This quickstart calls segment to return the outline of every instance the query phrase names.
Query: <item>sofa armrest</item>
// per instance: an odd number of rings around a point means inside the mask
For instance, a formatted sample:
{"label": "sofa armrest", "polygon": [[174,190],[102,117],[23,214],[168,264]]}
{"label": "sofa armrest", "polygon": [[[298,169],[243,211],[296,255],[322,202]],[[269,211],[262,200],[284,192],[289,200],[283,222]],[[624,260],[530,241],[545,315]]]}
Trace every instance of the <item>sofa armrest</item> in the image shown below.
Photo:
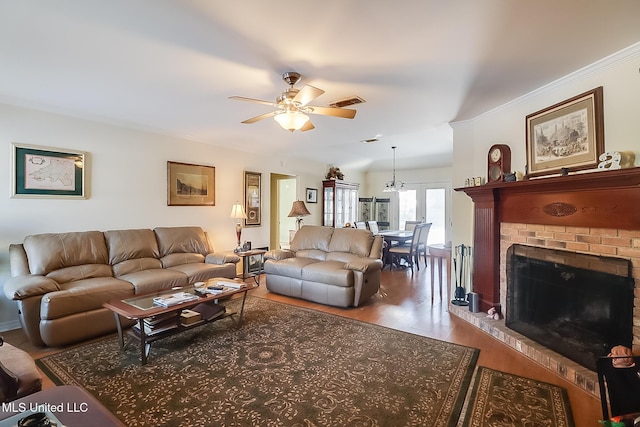
{"label": "sofa armrest", "polygon": [[8,278],[4,285],[4,293],[8,299],[20,300],[35,296],[41,295],[59,290],[58,284],[54,279],[39,275],[28,275],[26,276],[19,276]]}
{"label": "sofa armrest", "polygon": [[221,265],[227,263],[232,263],[236,264],[240,261],[240,257],[232,252],[219,252],[217,253],[211,253],[206,256],[205,262],[209,264],[216,264]]}
{"label": "sofa armrest", "polygon": [[18,391],[19,379],[8,369],[0,362],[0,402],[7,402],[15,399]]}
{"label": "sofa armrest", "polygon": [[368,258],[360,258],[350,261],[345,267],[348,269],[353,270],[360,271],[364,273],[371,271],[381,270],[383,265],[382,261],[380,259]]}
{"label": "sofa armrest", "polygon": [[284,259],[296,257],[295,256],[294,252],[290,250],[277,249],[266,252],[264,255],[264,260],[276,260],[276,261]]}

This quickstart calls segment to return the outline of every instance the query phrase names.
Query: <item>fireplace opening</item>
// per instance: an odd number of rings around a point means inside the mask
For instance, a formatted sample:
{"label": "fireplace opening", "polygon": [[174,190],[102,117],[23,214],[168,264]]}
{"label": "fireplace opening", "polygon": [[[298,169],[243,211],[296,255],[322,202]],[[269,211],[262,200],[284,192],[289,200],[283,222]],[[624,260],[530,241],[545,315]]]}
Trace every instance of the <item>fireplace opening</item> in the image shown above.
{"label": "fireplace opening", "polygon": [[608,354],[610,348],[616,345],[631,347],[633,330],[633,314],[634,284],[631,261],[626,259],[585,254],[516,244],[508,248],[506,261],[507,297],[506,326],[591,370],[596,371],[596,357]]}

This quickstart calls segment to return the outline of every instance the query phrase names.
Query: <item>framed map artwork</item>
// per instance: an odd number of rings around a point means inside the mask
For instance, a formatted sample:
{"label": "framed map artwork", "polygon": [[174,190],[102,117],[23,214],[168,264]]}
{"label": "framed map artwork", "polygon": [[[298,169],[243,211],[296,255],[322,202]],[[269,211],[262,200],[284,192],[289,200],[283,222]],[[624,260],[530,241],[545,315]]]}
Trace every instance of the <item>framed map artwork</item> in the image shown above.
{"label": "framed map artwork", "polygon": [[11,198],[68,198],[85,199],[85,167],[86,153],[82,152],[58,148],[36,146],[13,143],[11,147],[12,152],[11,175]]}

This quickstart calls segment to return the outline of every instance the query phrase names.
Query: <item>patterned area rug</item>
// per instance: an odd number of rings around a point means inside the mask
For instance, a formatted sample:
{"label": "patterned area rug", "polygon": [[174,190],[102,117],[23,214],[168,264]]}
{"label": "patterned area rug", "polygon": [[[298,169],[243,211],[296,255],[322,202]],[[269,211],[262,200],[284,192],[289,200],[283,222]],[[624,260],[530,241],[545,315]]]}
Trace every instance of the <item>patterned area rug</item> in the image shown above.
{"label": "patterned area rug", "polygon": [[459,425],[467,427],[573,427],[574,423],[566,389],[555,385],[490,369],[480,366],[476,371],[473,388],[467,399],[465,406],[465,416]]}
{"label": "patterned area rug", "polygon": [[[226,318],[153,343],[147,366],[140,366],[138,344],[134,343],[121,352],[115,337],[81,346],[38,360],[39,366],[58,384],[77,384],[87,389],[128,426],[354,426],[456,426],[479,352],[475,349],[406,333],[337,316],[258,298],[248,297],[242,324]],[[226,304],[230,310],[237,301]]]}

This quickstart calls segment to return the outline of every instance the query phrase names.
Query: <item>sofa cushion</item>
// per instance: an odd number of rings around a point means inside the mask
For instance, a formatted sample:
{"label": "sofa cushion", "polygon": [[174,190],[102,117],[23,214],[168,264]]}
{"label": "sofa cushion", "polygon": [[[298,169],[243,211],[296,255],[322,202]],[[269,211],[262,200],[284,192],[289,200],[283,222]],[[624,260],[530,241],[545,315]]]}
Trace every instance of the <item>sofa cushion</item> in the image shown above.
{"label": "sofa cushion", "polygon": [[297,253],[299,250],[310,249],[315,249],[326,252],[329,251],[329,243],[335,230],[333,227],[303,226],[297,231],[291,244],[291,250]]}
{"label": "sofa cushion", "polygon": [[344,268],[346,263],[338,261],[324,261],[305,266],[302,270],[302,278],[306,283],[306,281],[322,283],[330,285],[345,287],[352,287],[354,284],[353,272]]}
{"label": "sofa cushion", "polygon": [[25,237],[23,245],[28,258],[31,274],[45,275],[55,270],[67,267],[88,264],[108,264],[108,252],[103,233],[96,231],[87,231],[85,232],[75,232],[33,235]]}
{"label": "sofa cushion", "polygon": [[302,279],[303,275],[303,269],[312,264],[320,262],[316,259],[308,258],[296,257],[294,258],[289,258],[277,261],[266,261],[264,265],[264,270],[267,275],[273,275],[284,276],[297,279]]}
{"label": "sofa cushion", "polygon": [[113,272],[111,266],[107,264],[83,264],[85,265],[80,265],[62,268],[51,272],[45,276],[54,280],[59,284],[71,282],[79,280],[101,277],[113,277]]}
{"label": "sofa cushion", "polygon": [[182,264],[170,267],[168,269],[180,272],[188,277],[188,282],[192,284],[199,281],[204,281],[216,277],[234,278],[236,274],[236,264],[225,264],[221,265],[217,264],[195,263],[189,263],[187,264]]}
{"label": "sofa cushion", "polygon": [[174,287],[180,287],[188,285],[188,279],[186,275],[177,271],[165,269],[148,269],[137,271],[117,277],[133,284],[135,294],[145,294],[170,289]]}
{"label": "sofa cushion", "polygon": [[161,260],[163,268],[168,268],[180,265],[187,264],[192,264],[196,263],[200,264],[204,264],[205,256],[200,254],[194,253],[175,253],[164,256]]}
{"label": "sofa cushion", "polygon": [[105,240],[108,248],[109,256],[109,264],[115,265],[124,261],[129,260],[143,258],[152,258],[159,259],[160,255],[155,233],[149,229],[133,229],[129,230],[112,230],[104,232]]}
{"label": "sofa cushion", "polygon": [[153,258],[137,258],[139,259],[134,259],[123,261],[117,264],[113,265],[113,271],[115,276],[118,277],[132,273],[145,270],[155,269],[159,269],[163,268],[162,263],[159,259]]}
{"label": "sofa cushion", "polygon": [[342,252],[331,252],[326,254],[326,261],[338,261],[344,263],[342,264],[347,264],[353,261],[359,259],[363,258],[352,253]]}
{"label": "sofa cushion", "polygon": [[94,278],[76,281],[60,285],[61,290],[49,293],[43,296],[41,305],[40,316],[42,320],[49,319],[54,319],[81,312],[86,312],[100,308],[106,302],[112,299],[129,297],[134,295],[133,285],[129,282],[110,277],[105,278]]}
{"label": "sofa cushion", "polygon": [[156,235],[160,253],[160,258],[172,253],[197,253],[205,256],[211,252],[208,240],[203,229],[199,227],[159,227],[154,229]]}
{"label": "sofa cushion", "polygon": [[361,257],[369,257],[374,238],[374,235],[369,230],[348,228],[339,228],[334,231],[330,242],[328,252],[338,252],[351,253]]}
{"label": "sofa cushion", "polygon": [[320,261],[322,261],[326,259],[327,253],[324,251],[316,249],[303,249],[298,251],[297,251],[295,256],[298,257],[314,259]]}

